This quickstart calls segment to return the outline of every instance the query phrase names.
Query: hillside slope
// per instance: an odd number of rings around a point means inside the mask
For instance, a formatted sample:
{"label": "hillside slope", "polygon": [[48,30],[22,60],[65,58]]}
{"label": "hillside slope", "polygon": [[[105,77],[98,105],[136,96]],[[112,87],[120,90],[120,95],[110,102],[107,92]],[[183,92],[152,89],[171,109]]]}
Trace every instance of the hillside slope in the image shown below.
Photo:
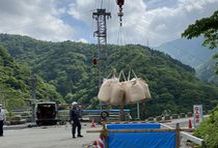
{"label": "hillside slope", "polygon": [[[150,115],[160,115],[164,110],[168,109],[174,112],[183,112],[192,111],[192,104],[204,104],[205,109],[210,109],[215,106],[218,100],[218,87],[204,83],[199,80],[195,77],[194,69],[175,60],[161,52],[152,50],[146,47],[138,45],[132,45],[120,46],[110,45],[100,53],[107,56],[99,61],[100,65],[101,76],[100,81],[103,77],[107,77],[113,68],[117,68],[117,71],[123,70],[127,73],[130,69],[134,69],[135,73],[147,81],[150,87],[152,98],[151,100],[141,104],[142,108],[141,113],[144,118]],[[99,79],[98,75],[99,69],[99,65],[96,66],[92,65],[92,59],[96,53],[97,47],[96,45],[85,44],[68,41],[55,43],[36,40],[28,37],[12,35],[2,34],[0,36],[0,43],[7,47],[9,51],[17,61],[26,62],[31,66],[33,70],[48,82],[56,86],[57,90],[64,98],[66,102],[78,101],[84,104],[87,104],[89,108],[94,108],[98,107],[98,103],[96,99],[94,99],[97,94],[98,90]],[[135,106],[131,105],[132,110],[134,110]]]}
{"label": "hillside slope", "polygon": [[[1,93],[0,103],[4,104],[8,110],[16,109],[20,109],[28,106],[28,101],[31,97],[31,87],[32,89],[30,74],[31,76],[31,71],[29,67],[28,66],[24,64],[18,63],[12,58],[4,47],[0,45],[0,95]],[[36,94],[36,98],[40,100],[46,100],[63,101],[61,96],[56,92],[56,88],[54,86],[44,82],[42,78],[36,75],[36,87],[37,89]]]}
{"label": "hillside slope", "polygon": [[212,59],[207,62],[203,64],[196,69],[197,77],[198,77],[202,80],[209,83],[214,83],[212,84],[218,85],[218,75],[216,73],[217,67],[217,63],[215,59]]}

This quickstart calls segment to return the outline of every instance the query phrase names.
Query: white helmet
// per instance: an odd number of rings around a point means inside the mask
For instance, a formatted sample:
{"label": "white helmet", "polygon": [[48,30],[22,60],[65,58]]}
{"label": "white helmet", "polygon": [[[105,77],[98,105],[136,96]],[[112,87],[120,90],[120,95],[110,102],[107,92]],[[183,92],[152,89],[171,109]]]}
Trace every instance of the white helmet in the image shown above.
{"label": "white helmet", "polygon": [[77,102],[73,102],[72,105],[73,106],[79,104]]}

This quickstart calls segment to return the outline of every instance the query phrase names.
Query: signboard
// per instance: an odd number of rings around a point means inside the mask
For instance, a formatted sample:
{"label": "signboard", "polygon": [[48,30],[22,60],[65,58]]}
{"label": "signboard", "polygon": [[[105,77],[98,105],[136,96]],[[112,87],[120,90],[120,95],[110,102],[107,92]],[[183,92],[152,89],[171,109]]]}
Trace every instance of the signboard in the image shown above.
{"label": "signboard", "polygon": [[194,118],[194,127],[197,128],[200,124],[203,119],[203,110],[202,105],[195,105],[193,106]]}

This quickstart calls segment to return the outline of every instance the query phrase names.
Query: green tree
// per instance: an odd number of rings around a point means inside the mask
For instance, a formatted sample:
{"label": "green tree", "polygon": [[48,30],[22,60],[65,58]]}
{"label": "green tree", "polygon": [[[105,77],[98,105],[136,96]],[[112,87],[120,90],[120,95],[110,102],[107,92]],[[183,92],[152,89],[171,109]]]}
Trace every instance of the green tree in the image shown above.
{"label": "green tree", "polygon": [[199,136],[197,137],[203,138],[205,142],[207,147],[210,148],[217,148],[218,146],[218,131],[217,133],[218,129],[218,105],[212,112],[208,118],[203,121],[194,133],[194,135]]}
{"label": "green tree", "polygon": [[[8,53],[7,49],[0,45],[0,103],[4,104],[8,110],[11,110],[25,108],[27,107],[27,102],[31,97],[30,93],[31,91],[30,75],[31,71],[30,67],[26,64],[22,62],[18,62]],[[37,76],[36,95],[37,99],[42,100],[46,100],[60,102],[58,103],[64,102],[64,101],[61,95],[56,91],[56,87],[54,85],[46,83],[40,76]]]}
{"label": "green tree", "polygon": [[191,39],[198,36],[203,35],[205,38],[205,42],[204,40],[203,45],[210,46],[208,47],[212,49],[216,47],[217,47],[218,43],[218,11],[215,11],[213,15],[207,18],[203,18],[199,20],[196,21],[195,24],[193,24],[189,25],[187,29],[182,33],[182,37],[187,37],[185,38]]}

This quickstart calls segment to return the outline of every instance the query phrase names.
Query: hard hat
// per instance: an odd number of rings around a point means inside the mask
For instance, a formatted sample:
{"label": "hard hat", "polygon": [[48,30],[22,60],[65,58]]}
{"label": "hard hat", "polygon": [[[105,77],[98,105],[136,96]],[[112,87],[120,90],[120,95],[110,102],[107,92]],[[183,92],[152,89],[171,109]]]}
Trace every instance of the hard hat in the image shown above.
{"label": "hard hat", "polygon": [[78,103],[77,102],[73,102],[72,105],[77,105]]}

